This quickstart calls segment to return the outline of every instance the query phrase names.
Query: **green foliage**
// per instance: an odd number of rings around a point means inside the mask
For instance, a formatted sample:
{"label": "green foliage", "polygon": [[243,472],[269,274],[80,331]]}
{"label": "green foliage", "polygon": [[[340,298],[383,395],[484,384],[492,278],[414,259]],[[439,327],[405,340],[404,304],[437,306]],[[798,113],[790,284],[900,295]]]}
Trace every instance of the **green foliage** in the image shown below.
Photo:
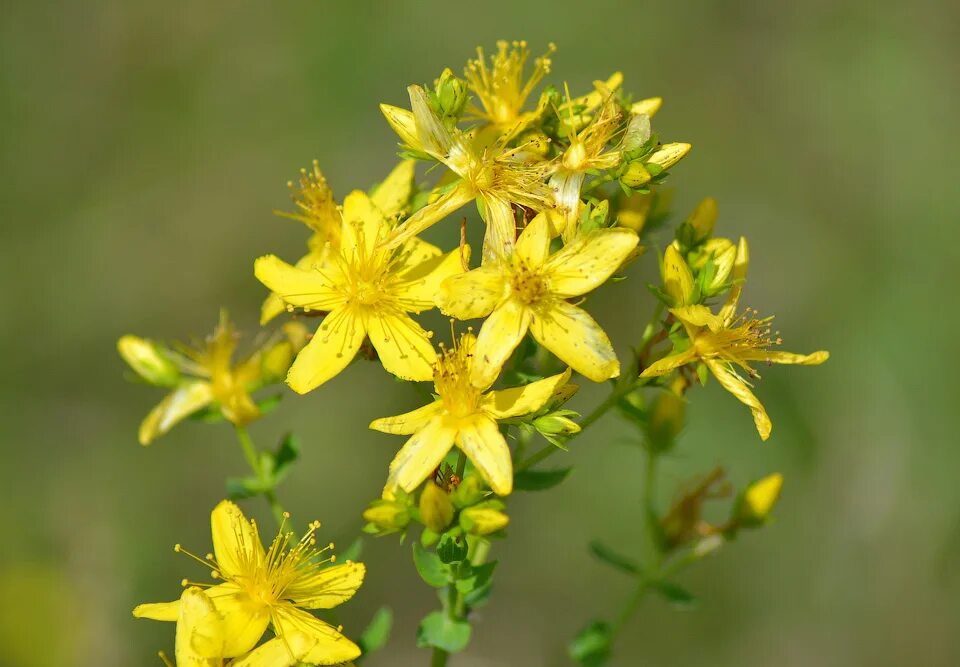
{"label": "green foliage", "polygon": [[632,559],[617,552],[598,540],[594,540],[589,543],[589,548],[592,555],[602,562],[628,574],[639,574],[641,571],[639,564]]}
{"label": "green foliage", "polygon": [[288,433],[281,440],[277,448],[274,452],[263,451],[259,453],[259,474],[240,478],[227,478],[226,483],[227,496],[234,501],[268,493],[274,491],[277,487],[287,476],[292,466],[299,458],[301,447],[299,439],[294,433]]}
{"label": "green foliage", "polygon": [[541,491],[550,489],[558,485],[564,481],[572,471],[572,467],[568,467],[549,470],[525,470],[516,472],[514,476],[514,491]]}
{"label": "green foliage", "polygon": [[418,543],[412,544],[414,564],[423,581],[432,587],[439,588],[448,584],[450,579],[450,572],[448,567],[437,554],[426,549]]}
{"label": "green foliage", "polygon": [[417,645],[421,647],[435,647],[451,653],[455,653],[463,650],[469,642],[472,630],[470,624],[465,621],[452,618],[442,611],[433,611],[421,620],[417,633]]}
{"label": "green foliage", "polygon": [[600,621],[594,621],[580,632],[571,642],[568,646],[568,655],[577,663],[586,667],[599,667],[605,664],[610,657],[611,629],[607,623]]}
{"label": "green foliage", "polygon": [[358,640],[358,644],[365,655],[378,651],[384,647],[389,639],[390,634],[393,622],[393,611],[387,606],[382,606],[377,610]]}

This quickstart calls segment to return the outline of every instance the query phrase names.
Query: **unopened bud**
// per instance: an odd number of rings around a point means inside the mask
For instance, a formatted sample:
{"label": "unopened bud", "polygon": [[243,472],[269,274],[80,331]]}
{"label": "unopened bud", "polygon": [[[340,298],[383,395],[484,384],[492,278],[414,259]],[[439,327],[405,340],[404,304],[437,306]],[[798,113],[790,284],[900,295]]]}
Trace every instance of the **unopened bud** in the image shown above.
{"label": "unopened bud", "polygon": [[749,485],[739,497],[734,510],[734,521],[738,526],[751,528],[760,526],[767,521],[779,498],[783,483],[783,477],[781,473],[773,473]]}
{"label": "unopened bud", "polygon": [[644,113],[632,114],[628,122],[621,145],[621,149],[626,152],[632,151],[640,147],[647,142],[650,137],[652,132],[651,128],[650,117]]}
{"label": "unopened bud", "polygon": [[617,225],[631,229],[639,234],[642,231],[650,212],[654,196],[650,193],[634,193],[624,199],[622,202],[618,212]]}
{"label": "unopened bud", "polygon": [[650,181],[652,176],[647,168],[638,161],[629,163],[620,178],[621,182],[628,187],[633,188],[638,188],[644,185]]}
{"label": "unopened bud", "polygon": [[404,504],[390,500],[376,500],[363,513],[364,520],[374,525],[383,532],[392,532],[402,530],[407,526],[410,520],[408,509]]}
{"label": "unopened bud", "polygon": [[537,418],[533,421],[533,425],[540,433],[549,435],[560,436],[569,436],[577,433],[581,430],[578,424],[570,418],[580,416],[575,412],[570,410],[562,409],[544,415]]}
{"label": "unopened bud", "polygon": [[461,512],[459,521],[462,528],[468,533],[479,536],[486,535],[499,531],[508,525],[510,519],[502,510],[503,504],[498,501],[490,501],[466,509]]}
{"label": "unopened bud", "polygon": [[290,341],[284,340],[275,344],[266,350],[263,356],[261,369],[262,375],[262,380],[264,384],[270,384],[282,381],[285,377],[293,360],[294,356],[293,346]]}
{"label": "unopened bud", "polygon": [[663,101],[661,97],[653,97],[640,100],[632,104],[630,111],[633,114],[644,114],[652,118],[661,107]]}
{"label": "unopened bud", "polygon": [[283,325],[282,330],[287,339],[292,345],[295,354],[304,348],[308,341],[309,331],[304,323],[297,321],[289,321]]}
{"label": "unopened bud", "polygon": [[445,116],[452,117],[458,117],[462,112],[468,98],[466,83],[447,68],[442,73],[435,85],[435,91],[440,113]]}
{"label": "unopened bud", "polygon": [[452,520],[454,513],[454,507],[449,495],[432,481],[427,481],[420,496],[419,503],[420,517],[425,526],[437,534],[442,533]]}
{"label": "unopened bud", "polygon": [[469,507],[481,501],[486,494],[482,480],[478,475],[470,474],[465,477],[457,487],[453,493],[451,499],[455,506],[459,508]]}
{"label": "unopened bud", "polygon": [[648,163],[656,165],[662,170],[666,170],[670,168],[682,159],[691,150],[691,144],[678,142],[663,145],[646,159]]}
{"label": "unopened bud", "polygon": [[120,355],[139,377],[152,385],[168,387],[173,386],[180,380],[180,374],[178,368],[167,356],[163,347],[152,341],[131,335],[125,335],[118,340],[117,346]]}
{"label": "unopened bud", "polygon": [[672,449],[680,432],[684,426],[686,405],[683,399],[672,391],[665,391],[658,394],[652,406],[647,427],[647,433],[649,445],[654,452],[663,453]]}
{"label": "unopened bud", "polygon": [[712,197],[705,197],[698,205],[686,222],[694,229],[694,239],[696,243],[701,243],[713,235],[718,215],[717,201]]}

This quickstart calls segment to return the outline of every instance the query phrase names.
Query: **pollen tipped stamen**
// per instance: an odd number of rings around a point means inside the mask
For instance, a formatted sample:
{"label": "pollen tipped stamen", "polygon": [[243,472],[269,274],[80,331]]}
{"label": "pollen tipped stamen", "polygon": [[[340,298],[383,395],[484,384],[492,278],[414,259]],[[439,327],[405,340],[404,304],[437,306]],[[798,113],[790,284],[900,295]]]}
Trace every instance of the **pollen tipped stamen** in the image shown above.
{"label": "pollen tipped stamen", "polygon": [[174,552],[185,555],[209,568],[215,572],[220,569],[215,559],[212,554],[207,554],[206,558],[203,558],[185,549],[179,543],[174,546]]}

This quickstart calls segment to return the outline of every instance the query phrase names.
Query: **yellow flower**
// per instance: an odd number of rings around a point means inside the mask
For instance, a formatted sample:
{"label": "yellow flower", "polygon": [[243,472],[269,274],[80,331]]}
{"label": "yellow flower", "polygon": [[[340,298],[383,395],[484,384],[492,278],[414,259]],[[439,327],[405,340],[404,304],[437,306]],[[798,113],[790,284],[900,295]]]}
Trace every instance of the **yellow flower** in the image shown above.
{"label": "yellow flower", "polygon": [[742,506],[739,510],[743,522],[763,522],[768,518],[781,493],[783,482],[783,475],[779,473],[773,473],[751,484],[745,489],[742,500]]}
{"label": "yellow flower", "polygon": [[[751,409],[756,426],[762,440],[767,440],[772,429],[772,424],[763,406],[752,392],[750,383],[741,373],[752,379],[759,379],[759,373],[749,364],[756,362],[787,364],[816,365],[828,360],[829,352],[819,351],[806,355],[769,350],[773,346],[779,344],[780,338],[771,338],[770,324],[772,317],[758,319],[750,308],[738,316],[736,312],[748,263],[748,247],[745,239],[740,238],[736,259],[730,276],[735,283],[719,313],[715,314],[706,306],[697,304],[689,305],[687,298],[692,289],[693,277],[688,266],[673,246],[668,247],[664,260],[664,280],[667,291],[675,300],[676,306],[669,311],[683,323],[689,340],[689,346],[659,360],[643,371],[641,377],[661,376],[689,363],[703,362],[724,388]],[[667,262],[668,254],[673,260]]]}
{"label": "yellow flower", "polygon": [[[237,425],[246,424],[260,417],[260,411],[251,396],[252,392],[271,380],[270,375],[275,364],[273,353],[278,345],[290,345],[291,341],[278,341],[273,337],[249,356],[235,363],[232,358],[239,338],[225,311],[221,311],[220,322],[212,335],[201,345],[191,347],[178,344],[176,350],[167,349],[155,343],[132,335],[123,336],[118,342],[118,349],[121,355],[138,374],[150,383],[174,388],[144,419],[139,430],[139,443],[146,445],[167,432],[180,421],[201,410],[216,405],[224,418]],[[270,359],[271,363],[264,367],[264,359]],[[163,369],[162,375],[156,369]]]}
{"label": "yellow flower", "polygon": [[[316,161],[314,161],[312,171],[302,170],[298,188],[288,182],[299,213],[277,212],[282,216],[301,221],[315,233],[307,240],[308,252],[293,265],[297,268],[308,270],[314,266],[324,266],[331,254],[337,252],[340,245],[342,222],[341,214],[330,188]],[[413,159],[400,162],[374,191],[371,197],[373,202],[387,218],[397,217],[408,204],[413,184],[415,165]],[[262,305],[260,323],[265,324],[284,311],[285,305],[281,296],[271,293]]]}
{"label": "yellow flower", "polygon": [[516,235],[516,225],[512,205],[518,205],[538,211],[552,205],[552,193],[544,182],[551,168],[548,163],[523,161],[524,146],[508,149],[503,142],[489,145],[454,128],[447,128],[431,108],[425,91],[420,86],[409,86],[412,112],[382,104],[382,110],[389,123],[408,146],[442,163],[459,179],[439,191],[436,199],[417,211],[394,230],[384,243],[385,247],[395,247],[407,241],[475,199],[487,226],[483,254],[485,260],[511,251]]}
{"label": "yellow flower", "polygon": [[[247,519],[236,505],[223,500],[213,511],[211,517],[214,553],[202,558],[176,548],[213,569],[213,578],[224,580],[221,584],[208,586],[201,596],[192,594],[174,602],[138,605],[133,613],[136,617],[164,621],[186,622],[184,632],[193,652],[218,657],[229,658],[245,654],[257,644],[269,625],[277,637],[235,664],[256,667],[275,663],[252,660],[258,652],[275,659],[285,653],[293,660],[322,665],[339,664],[358,657],[361,650],[338,630],[303,610],[332,608],[351,598],[364,580],[365,568],[361,563],[348,562],[327,567],[334,557],[320,558],[333,544],[317,550],[314,534],[320,523],[312,523],[303,538],[291,546],[291,534],[281,531],[265,552],[255,522]],[[178,627],[178,663],[180,659],[180,631]],[[189,665],[206,663],[184,662]]]}
{"label": "yellow flower", "polygon": [[586,311],[568,302],[569,298],[580,296],[600,286],[627,258],[637,245],[639,237],[628,229],[601,229],[582,235],[553,255],[549,255],[551,235],[549,216],[544,213],[534,218],[521,234],[512,255],[443,281],[437,303],[443,312],[459,319],[471,319],[488,316],[477,337],[477,356],[472,369],[472,381],[477,386],[489,386],[497,376],[502,366],[529,330],[535,339],[576,371],[597,382],[619,375],[619,363],[607,335]]}
{"label": "yellow flower", "polygon": [[255,264],[256,277],[290,306],[326,314],[315,335],[297,357],[287,376],[288,385],[299,393],[306,393],[335,376],[349,364],[368,335],[385,369],[404,380],[426,380],[430,378],[435,354],[427,332],[408,315],[432,308],[439,283],[453,273],[463,271],[458,249],[444,256],[436,247],[414,238],[393,251],[380,244],[393,227],[375,203],[360,190],[347,195],[343,208],[340,246],[323,264],[304,268],[294,267],[271,255],[259,258]]}
{"label": "yellow flower", "polygon": [[437,361],[434,373],[434,384],[438,400],[411,412],[372,421],[370,428],[387,433],[412,436],[400,450],[390,465],[383,497],[390,498],[400,489],[410,493],[433,473],[454,444],[463,451],[492,490],[499,495],[507,495],[512,491],[513,477],[511,452],[497,425],[497,421],[536,412],[549,401],[558,387],[566,383],[570,375],[569,371],[519,387],[497,391],[486,391],[489,385],[478,388],[470,382],[471,368],[476,358],[474,350],[476,339],[472,334],[464,334],[452,349],[444,350]]}

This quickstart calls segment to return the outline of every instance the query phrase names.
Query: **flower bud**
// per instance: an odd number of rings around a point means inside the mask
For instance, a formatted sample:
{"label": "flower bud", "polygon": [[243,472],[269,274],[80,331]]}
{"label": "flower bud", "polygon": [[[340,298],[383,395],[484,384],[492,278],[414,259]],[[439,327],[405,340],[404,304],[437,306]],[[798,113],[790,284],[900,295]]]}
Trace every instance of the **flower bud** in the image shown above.
{"label": "flower bud", "polygon": [[460,526],[468,533],[479,536],[486,535],[501,530],[509,524],[509,517],[502,511],[503,505],[500,501],[489,501],[466,509],[461,512],[459,520]]}
{"label": "flower bud", "polygon": [[152,341],[131,335],[125,335],[118,340],[117,346],[120,355],[139,377],[152,385],[168,387],[176,385],[180,378],[180,374],[176,365],[168,358],[164,348]]}
{"label": "flower bud", "polygon": [[733,520],[737,526],[750,528],[762,526],[768,519],[772,510],[777,502],[783,485],[783,477],[781,473],[774,473],[750,484],[741,494],[735,506]]}
{"label": "flower bud", "polygon": [[693,302],[694,290],[695,285],[692,273],[684,258],[674,243],[665,249],[663,260],[662,273],[664,290],[673,300],[675,306],[687,305]]}
{"label": "flower bud", "polygon": [[293,361],[294,355],[293,344],[287,340],[283,340],[267,348],[263,355],[261,368],[262,380],[263,384],[271,384],[282,381],[286,376],[288,370]]}
{"label": "flower bud", "polygon": [[452,520],[454,513],[454,508],[449,495],[432,481],[428,481],[422,490],[419,501],[420,519],[427,528],[436,533],[442,533]]}
{"label": "flower bud", "polygon": [[621,150],[627,152],[632,151],[640,147],[647,142],[651,135],[651,130],[650,117],[644,113],[632,114],[628,122],[621,145]]}
{"label": "flower bud", "polygon": [[652,176],[645,166],[638,161],[629,163],[620,178],[621,182],[628,187],[633,188],[638,188],[644,185],[651,180]]}
{"label": "flower bud", "polygon": [[481,501],[486,494],[482,480],[478,475],[470,474],[465,477],[453,492],[451,499],[455,506],[459,508],[469,507]]}
{"label": "flower bud", "polygon": [[558,436],[569,436],[577,433],[581,430],[579,425],[570,418],[579,415],[575,412],[570,410],[562,409],[541,416],[533,420],[533,425],[540,434]]}
{"label": "flower bud", "polygon": [[662,98],[658,97],[653,97],[640,100],[632,104],[630,111],[633,114],[644,114],[652,118],[662,106]]}
{"label": "flower bud", "polygon": [[409,524],[410,518],[409,511],[405,504],[392,500],[376,500],[363,513],[364,520],[377,527],[382,532],[393,532],[403,530]]}
{"label": "flower bud", "polygon": [[647,433],[649,445],[654,452],[663,453],[671,450],[684,425],[686,402],[673,391],[665,391],[658,394],[652,405],[647,427]]}
{"label": "flower bud", "polygon": [[650,213],[653,197],[652,193],[634,193],[625,198],[622,202],[617,215],[617,225],[628,228],[640,234]]}
{"label": "flower bud", "polygon": [[672,167],[684,157],[691,150],[691,144],[678,142],[663,145],[651,155],[647,159],[647,163],[656,165],[662,170],[666,170]]}
{"label": "flower bud", "polygon": [[686,222],[694,229],[694,239],[696,243],[701,243],[713,235],[718,215],[717,202],[713,197],[705,197],[698,205]]}
{"label": "flower bud", "polygon": [[449,117],[458,117],[462,112],[468,98],[466,83],[455,75],[447,67],[435,84],[435,91],[440,114]]}
{"label": "flower bud", "polygon": [[283,324],[282,331],[292,345],[294,354],[299,353],[305,346],[309,340],[309,331],[303,323],[298,321],[290,321]]}

